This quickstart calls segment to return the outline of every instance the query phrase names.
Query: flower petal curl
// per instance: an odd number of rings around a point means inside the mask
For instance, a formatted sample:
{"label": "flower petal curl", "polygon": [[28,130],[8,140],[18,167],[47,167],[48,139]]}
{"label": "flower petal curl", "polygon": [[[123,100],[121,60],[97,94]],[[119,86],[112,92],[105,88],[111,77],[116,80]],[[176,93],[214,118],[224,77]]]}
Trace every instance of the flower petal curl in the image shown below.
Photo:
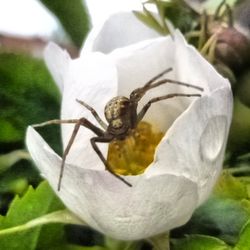
{"label": "flower petal curl", "polygon": [[127,46],[149,38],[154,38],[159,37],[159,34],[145,25],[140,21],[136,17],[132,12],[120,12],[110,16],[102,25],[96,26],[93,28],[84,44],[82,51],[82,53],[93,51],[97,51],[105,53],[108,53],[114,50],[114,49]]}
{"label": "flower petal curl", "polygon": [[196,184],[185,177],[181,177],[169,174],[154,177],[149,179],[139,178],[132,188],[128,187],[108,173],[104,171],[89,170],[66,164],[60,193],[56,191],[61,163],[60,157],[56,154],[33,128],[29,126],[26,140],[28,148],[35,162],[44,176],[68,208],[76,214],[80,218],[99,231],[117,239],[128,240],[135,240],[140,239],[164,232],[185,223],[190,217],[197,205],[198,196]]}

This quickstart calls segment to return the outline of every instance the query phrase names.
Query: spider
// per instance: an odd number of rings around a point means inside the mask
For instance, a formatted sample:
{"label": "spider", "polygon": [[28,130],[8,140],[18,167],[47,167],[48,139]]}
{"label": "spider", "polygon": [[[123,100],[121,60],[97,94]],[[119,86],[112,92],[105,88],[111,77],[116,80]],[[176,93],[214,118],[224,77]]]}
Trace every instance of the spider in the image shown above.
{"label": "spider", "polygon": [[98,127],[84,117],[77,119],[60,120],[58,119],[52,120],[42,123],[33,125],[33,127],[40,127],[52,124],[75,124],[72,134],[62,156],[62,160],[58,184],[57,189],[60,190],[66,158],[75,139],[80,127],[83,126],[91,130],[96,136],[90,139],[90,143],[104,165],[107,171],[130,187],[133,186],[119,175],[118,175],[113,171],[97,145],[97,143],[109,143],[115,140],[123,140],[136,128],[138,124],[144,117],[151,105],[156,102],[176,97],[201,97],[201,94],[172,93],[153,98],[147,102],[139,112],[137,110],[138,104],[141,99],[146,93],[148,91],[159,86],[167,83],[180,85],[203,91],[203,88],[197,86],[174,80],[168,79],[158,79],[172,70],[172,68],[168,68],[148,81],[145,85],[132,91],[129,97],[119,96],[113,98],[105,105],[104,112],[108,124],[105,123],[94,109],[83,101],[76,99],[76,101],[90,111],[96,120],[102,128]]}

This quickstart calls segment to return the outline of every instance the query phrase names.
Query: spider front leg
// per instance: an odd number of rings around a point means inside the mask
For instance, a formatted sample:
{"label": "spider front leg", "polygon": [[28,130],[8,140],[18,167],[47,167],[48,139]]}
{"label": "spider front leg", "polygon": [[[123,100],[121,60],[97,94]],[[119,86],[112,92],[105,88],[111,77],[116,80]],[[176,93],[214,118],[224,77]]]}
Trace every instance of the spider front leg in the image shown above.
{"label": "spider front leg", "polygon": [[105,131],[106,130],[108,126],[107,125],[100,117],[94,108],[93,108],[86,103],[80,100],[76,99],[77,102],[82,105],[89,110],[97,121],[102,127]]}
{"label": "spider front leg", "polygon": [[64,151],[62,158],[61,166],[60,170],[59,179],[58,183],[57,190],[60,191],[61,184],[64,170],[66,158],[74,141],[81,125],[89,129],[94,132],[97,136],[101,136],[104,135],[104,131],[103,131],[97,127],[85,118],[79,118],[81,119],[77,119],[61,120],[57,119],[38,124],[33,125],[33,127],[42,127],[47,125],[58,124],[75,124],[75,126],[71,136],[67,145]]}
{"label": "spider front leg", "polygon": [[106,170],[108,171],[114,176],[123,182],[130,187],[132,187],[132,185],[120,176],[115,173],[111,168],[109,164],[103,155],[96,143],[98,142],[101,143],[108,143],[112,141],[113,139],[113,137],[106,135],[107,136],[103,135],[105,136],[95,137],[91,138],[91,144],[93,148],[105,166]]}
{"label": "spider front leg", "polygon": [[146,113],[150,107],[152,103],[158,102],[159,101],[168,99],[176,97],[201,97],[201,94],[189,94],[177,93],[174,93],[170,94],[154,98],[149,101],[148,102],[141,110],[137,116],[137,124],[143,119]]}

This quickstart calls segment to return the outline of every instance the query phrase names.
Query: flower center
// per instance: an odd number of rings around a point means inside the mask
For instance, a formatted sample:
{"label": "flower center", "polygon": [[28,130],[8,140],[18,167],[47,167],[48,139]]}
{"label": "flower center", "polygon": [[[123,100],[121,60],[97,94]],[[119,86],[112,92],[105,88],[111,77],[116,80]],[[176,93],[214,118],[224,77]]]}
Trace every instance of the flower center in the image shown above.
{"label": "flower center", "polygon": [[114,141],[109,144],[108,158],[107,159],[113,171],[118,174],[125,175],[137,175],[143,173],[145,170],[153,160],[156,147],[162,138],[164,134],[163,132],[153,130],[151,125],[146,122],[140,122],[135,130],[124,140],[118,140]]}

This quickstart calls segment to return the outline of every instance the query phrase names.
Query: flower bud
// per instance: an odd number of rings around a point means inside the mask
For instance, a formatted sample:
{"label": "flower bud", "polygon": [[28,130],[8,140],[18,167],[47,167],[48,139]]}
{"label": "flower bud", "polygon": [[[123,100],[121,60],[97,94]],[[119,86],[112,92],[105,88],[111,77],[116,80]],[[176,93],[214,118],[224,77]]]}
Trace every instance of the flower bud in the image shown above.
{"label": "flower bud", "polygon": [[216,47],[215,52],[217,59],[218,59],[233,69],[237,69],[245,65],[249,59],[250,47],[250,43],[248,39],[240,32],[233,27],[229,27],[225,28],[222,28],[221,32],[218,34],[218,38]]}

